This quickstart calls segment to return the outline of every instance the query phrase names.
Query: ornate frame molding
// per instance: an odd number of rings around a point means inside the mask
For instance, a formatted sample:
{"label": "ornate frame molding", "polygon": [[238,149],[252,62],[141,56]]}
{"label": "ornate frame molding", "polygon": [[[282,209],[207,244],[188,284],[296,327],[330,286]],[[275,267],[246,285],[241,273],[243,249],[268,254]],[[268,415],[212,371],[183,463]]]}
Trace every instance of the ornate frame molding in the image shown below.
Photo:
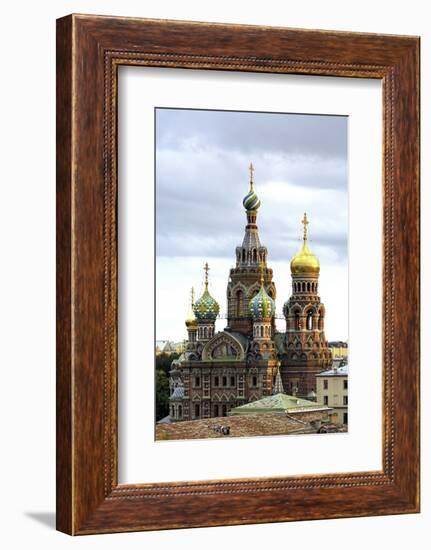
{"label": "ornate frame molding", "polygon": [[[57,48],[57,156],[58,259],[57,510],[57,529],[73,534],[244,523],[414,512],[419,511],[419,213],[419,38],[276,28],[72,15],[58,21]],[[383,326],[383,471],[289,477],[130,485],[118,485],[117,392],[117,78],[119,65],[128,65],[333,76],[382,79],[383,86],[384,120],[384,163],[383,186],[384,205]],[[253,494],[259,493],[262,505],[256,511],[252,505]],[[306,498],[309,505],[305,510],[301,503]]]}

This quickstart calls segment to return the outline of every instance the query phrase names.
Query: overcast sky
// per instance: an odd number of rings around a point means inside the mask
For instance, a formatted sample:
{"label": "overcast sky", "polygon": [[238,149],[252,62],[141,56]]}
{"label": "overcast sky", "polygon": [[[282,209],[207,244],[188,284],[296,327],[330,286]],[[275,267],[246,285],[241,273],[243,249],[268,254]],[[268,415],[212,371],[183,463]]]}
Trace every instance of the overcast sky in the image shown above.
{"label": "overcast sky", "polygon": [[[157,280],[156,329],[157,339],[182,340],[186,334],[184,324],[190,286],[195,286],[198,296],[202,289],[203,265],[206,260],[210,265],[211,292],[220,304],[221,311],[226,312],[226,288],[229,269],[235,262],[235,247],[242,242],[246,220],[242,199],[248,191],[249,165],[252,161],[255,168],[255,191],[261,200],[257,221],[262,244],[268,248],[268,263],[274,270],[274,279],[277,289],[277,312],[281,313],[283,304],[290,296],[290,260],[301,246],[302,226],[300,222],[305,210],[309,218],[309,244],[321,263],[320,293],[327,310],[326,336],[330,339],[346,339],[348,335],[347,291],[348,287],[347,252],[348,211],[347,188],[347,117],[332,116],[166,109],[156,109],[156,258]],[[218,322],[217,327],[221,331],[226,322]],[[278,322],[279,329],[284,329],[284,322]]]}

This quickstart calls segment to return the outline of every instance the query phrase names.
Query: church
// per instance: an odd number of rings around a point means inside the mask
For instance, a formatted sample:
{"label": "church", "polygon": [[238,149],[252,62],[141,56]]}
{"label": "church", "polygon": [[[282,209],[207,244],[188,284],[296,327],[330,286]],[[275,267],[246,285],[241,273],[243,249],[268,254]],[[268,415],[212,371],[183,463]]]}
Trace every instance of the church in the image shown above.
{"label": "church", "polygon": [[276,288],[273,279],[273,271],[268,265],[268,249],[261,244],[257,222],[257,216],[261,203],[254,189],[254,168],[250,165],[249,190],[243,200],[246,217],[246,225],[242,244],[236,248],[236,266],[230,269],[227,287],[227,324],[223,331],[215,333],[215,323],[220,311],[219,304],[209,291],[209,265],[204,265],[204,292],[195,302],[192,290],[190,311],[185,322],[188,335],[184,353],[172,362],[170,374],[170,421],[177,421],[226,416],[232,409],[274,394],[284,393],[310,399],[315,397],[317,374],[329,368],[333,362],[324,331],[325,309],[319,295],[319,261],[308,246],[308,220],[305,213],[303,220],[303,245],[291,261],[292,293],[282,309],[287,326],[285,332],[278,332],[275,325],[276,309]]}

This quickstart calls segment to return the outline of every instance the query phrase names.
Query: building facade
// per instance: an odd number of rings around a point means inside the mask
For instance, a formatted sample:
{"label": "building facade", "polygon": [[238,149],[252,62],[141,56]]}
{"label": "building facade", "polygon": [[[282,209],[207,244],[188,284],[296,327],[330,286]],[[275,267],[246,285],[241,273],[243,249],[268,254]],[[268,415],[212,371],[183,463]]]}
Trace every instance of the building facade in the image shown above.
{"label": "building facade", "polygon": [[281,374],[284,387],[287,393],[298,395],[305,397],[311,397],[315,392],[315,375],[332,365],[332,355],[325,337],[324,327],[325,319],[325,308],[320,299],[319,290],[319,281],[320,265],[318,259],[309,248],[307,232],[308,220],[304,213],[303,224],[303,246],[291,261],[292,295],[284,305],[283,312],[286,319],[286,331],[281,351]]}
{"label": "building facade", "polygon": [[331,366],[331,356],[324,334],[324,321],[325,311],[318,294],[319,262],[309,249],[307,243],[307,219],[304,214],[304,245],[291,263],[293,293],[284,308],[287,329],[285,333],[275,332],[275,308],[276,290],[272,270],[268,264],[268,250],[261,243],[257,223],[258,210],[261,204],[254,190],[253,166],[250,165],[249,191],[243,200],[246,217],[246,224],[242,244],[235,250],[235,266],[230,270],[227,285],[227,325],[223,331],[215,333],[215,322],[219,314],[219,304],[209,292],[209,266],[205,263],[204,292],[195,302],[192,295],[191,310],[185,323],[188,335],[184,353],[172,363],[170,375],[170,420],[175,421],[226,416],[231,409],[273,394],[279,389],[281,379],[288,393],[305,397],[315,389],[315,375]]}
{"label": "building facade", "polygon": [[344,365],[319,373],[316,377],[316,385],[317,403],[328,406],[333,409],[331,420],[334,424],[348,425],[348,367],[345,363]]}

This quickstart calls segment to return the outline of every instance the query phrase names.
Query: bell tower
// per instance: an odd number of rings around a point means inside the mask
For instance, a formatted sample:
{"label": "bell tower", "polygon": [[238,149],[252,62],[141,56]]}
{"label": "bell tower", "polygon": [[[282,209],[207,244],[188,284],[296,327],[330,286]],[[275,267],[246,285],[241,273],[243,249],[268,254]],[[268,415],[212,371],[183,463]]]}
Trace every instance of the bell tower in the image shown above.
{"label": "bell tower", "polygon": [[[228,330],[239,332],[249,337],[253,337],[253,324],[248,308],[249,302],[259,291],[261,287],[260,265],[263,265],[264,288],[273,301],[276,297],[276,289],[272,280],[273,272],[267,265],[267,248],[261,244],[257,224],[257,214],[261,203],[254,189],[254,168],[252,162],[249,167],[249,191],[242,201],[245,209],[247,223],[245,227],[245,232],[242,244],[236,248],[236,265],[230,271],[227,289],[227,298]],[[271,322],[274,330],[274,321]]]}
{"label": "bell tower", "polygon": [[329,368],[332,363],[332,355],[325,337],[324,329],[325,317],[325,308],[319,297],[319,282],[320,262],[308,246],[308,219],[305,212],[302,222],[303,226],[303,245],[301,249],[293,258],[291,262],[292,294],[288,301],[284,304],[283,311],[286,321],[286,332],[281,372],[284,388],[287,393],[305,397],[316,391],[315,382],[315,375]]}

